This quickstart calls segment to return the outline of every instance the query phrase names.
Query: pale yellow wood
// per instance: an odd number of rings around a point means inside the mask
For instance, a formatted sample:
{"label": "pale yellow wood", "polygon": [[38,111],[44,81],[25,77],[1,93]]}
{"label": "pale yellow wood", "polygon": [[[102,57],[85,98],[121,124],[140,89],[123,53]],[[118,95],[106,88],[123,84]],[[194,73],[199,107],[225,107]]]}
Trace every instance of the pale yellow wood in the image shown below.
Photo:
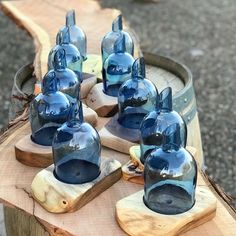
{"label": "pale yellow wood", "polygon": [[101,144],[105,147],[107,147],[120,152],[128,154],[129,152],[130,147],[134,146],[136,144],[132,142],[131,142],[116,136],[109,132],[106,128],[107,127],[103,127],[99,132],[99,133],[101,140]]}
{"label": "pale yellow wood", "polygon": [[182,232],[189,230],[212,219],[215,215],[217,205],[215,196],[211,192],[208,187],[196,187],[196,201],[194,206],[188,211],[184,213],[175,215],[167,215],[159,214],[147,208],[143,202],[143,196],[144,192],[143,190],[129,196],[117,202],[116,207],[116,214],[117,220],[121,228],[127,233],[132,236],[171,236],[178,235]]}
{"label": "pale yellow wood", "polygon": [[114,115],[114,113],[118,111],[117,102],[118,102],[117,97],[114,97],[106,95],[103,91],[103,84],[101,83],[97,83],[90,91],[86,99],[86,104],[95,111],[97,112],[98,116],[103,117]]}
{"label": "pale yellow wood", "polygon": [[121,164],[117,160],[105,158],[102,158],[101,163],[101,173],[98,178],[97,178],[91,182],[83,184],[67,184],[60,181],[56,179],[53,173],[54,165],[49,166],[48,168],[44,169],[37,174],[33,180],[31,187],[33,197],[37,202],[49,212],[58,213],[73,212],[79,209],[108,188],[116,182],[121,178]]}
{"label": "pale yellow wood", "polygon": [[98,116],[96,112],[87,106],[88,105],[83,104],[83,108],[84,120],[89,123],[93,126],[96,126],[98,120]]}
{"label": "pale yellow wood", "polygon": [[86,98],[89,92],[92,88],[97,82],[97,78],[96,76],[91,74],[83,73],[83,82],[81,84],[80,94],[80,98],[82,99]]}
{"label": "pale yellow wood", "polygon": [[34,167],[46,167],[52,164],[52,147],[50,146],[44,146],[34,143],[31,139],[30,135],[26,135],[16,143],[15,148],[15,155],[17,160],[23,164],[26,165]]}
{"label": "pale yellow wood", "polygon": [[[130,160],[124,165],[122,167],[122,176],[124,180],[129,181],[133,183],[142,184],[143,186],[144,182],[143,176],[144,166],[140,160],[141,154],[140,145],[135,145],[131,147],[130,146],[129,152],[130,156]],[[194,147],[188,146],[186,148],[192,155],[195,159],[197,158],[197,151]],[[199,161],[197,160],[198,165],[199,167]]]}

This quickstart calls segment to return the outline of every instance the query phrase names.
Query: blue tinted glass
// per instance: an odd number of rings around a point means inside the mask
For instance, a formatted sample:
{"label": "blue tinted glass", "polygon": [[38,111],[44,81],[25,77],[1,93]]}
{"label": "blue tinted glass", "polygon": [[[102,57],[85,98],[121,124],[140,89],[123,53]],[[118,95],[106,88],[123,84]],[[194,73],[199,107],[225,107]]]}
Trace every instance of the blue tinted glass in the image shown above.
{"label": "blue tinted glass", "polygon": [[106,60],[103,65],[103,79],[104,91],[107,95],[112,96],[118,96],[118,91],[123,82],[124,82],[131,78],[132,65],[134,61],[133,57],[128,53],[126,52],[125,43],[125,37],[122,35],[119,36],[114,45],[114,53],[111,54]]}
{"label": "blue tinted glass", "polygon": [[147,156],[155,147],[159,147],[162,142],[162,132],[169,126],[173,124],[180,124],[180,133],[182,142],[182,146],[185,147],[186,143],[186,138],[187,132],[185,123],[180,115],[176,112],[172,110],[172,91],[170,87],[165,88],[160,94],[160,100],[159,105],[156,110],[147,115],[143,120],[141,124],[141,138],[140,142],[141,152],[141,160],[143,164]]}
{"label": "blue tinted glass", "polygon": [[150,80],[145,79],[145,65],[144,58],[140,58],[135,60],[132,67],[132,78],[123,83],[119,89],[118,98],[119,116],[118,120],[121,125],[127,128],[135,129],[139,129],[142,121],[145,115],[150,112],[156,109],[157,104],[159,96],[155,87]]}
{"label": "blue tinted glass", "polygon": [[[60,181],[72,184],[79,184],[89,182],[97,178],[100,173],[100,163],[101,147],[100,140],[99,136],[97,132],[90,124],[86,123],[81,120],[77,119],[78,115],[74,112],[73,112],[69,121],[63,124],[57,131],[54,138],[53,143],[53,155],[55,168],[54,173],[55,175]],[[81,117],[82,113],[78,116]]]}
{"label": "blue tinted glass", "polygon": [[52,140],[54,135],[56,131],[68,118],[71,108],[71,104],[67,96],[62,93],[58,89],[55,72],[50,71],[43,77],[42,87],[42,91],[32,102],[30,108],[30,121],[32,133],[32,140],[38,144],[48,146],[52,145]]}
{"label": "blue tinted glass", "polygon": [[63,28],[57,35],[57,45],[53,47],[49,54],[48,59],[48,69],[53,69],[55,54],[59,49],[65,49],[67,67],[75,72],[77,76],[81,79],[82,79],[81,73],[82,71],[82,65],[83,59],[79,51],[74,45],[70,43],[70,39],[69,28],[67,27],[63,27]]}
{"label": "blue tinted glass", "polygon": [[134,45],[133,41],[131,37],[127,32],[123,31],[122,19],[122,15],[120,15],[113,21],[112,26],[112,31],[106,34],[103,39],[102,42],[101,47],[102,57],[102,61],[105,62],[105,61],[110,54],[114,53],[114,45],[120,34],[124,35],[125,39],[125,44],[127,53],[131,54],[133,57],[134,51]]}
{"label": "blue tinted glass", "polygon": [[144,202],[147,206],[147,207],[156,212],[170,215],[183,213],[191,208],[195,202],[195,192],[197,176],[197,166],[195,161],[189,152],[184,149],[181,145],[182,142],[180,134],[180,124],[172,124],[166,128],[162,135],[162,146],[153,150],[148,156],[145,163],[144,174],[145,187],[144,188],[145,193],[144,196]]}
{"label": "blue tinted glass", "polygon": [[[76,46],[84,60],[86,60],[87,56],[86,54],[87,48],[87,41],[86,36],[82,29],[76,25],[76,23],[75,10],[71,10],[67,12],[66,17],[66,25],[69,29],[70,41],[70,43]],[[62,27],[58,32],[63,31],[64,27]]]}
{"label": "blue tinted glass", "polygon": [[79,94],[80,90],[80,82],[76,74],[71,70],[67,68],[65,54],[65,50],[61,48],[55,52],[55,54],[53,64],[54,70],[56,78],[58,86],[58,89],[62,92],[70,96],[76,100],[80,98]]}

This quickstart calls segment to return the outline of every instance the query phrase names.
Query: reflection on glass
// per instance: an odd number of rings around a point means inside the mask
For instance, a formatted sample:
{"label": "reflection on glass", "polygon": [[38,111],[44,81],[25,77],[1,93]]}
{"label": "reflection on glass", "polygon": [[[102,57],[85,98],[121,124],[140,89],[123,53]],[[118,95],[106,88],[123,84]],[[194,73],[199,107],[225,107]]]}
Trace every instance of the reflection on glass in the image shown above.
{"label": "reflection on glass", "polygon": [[103,64],[107,58],[110,54],[114,53],[114,45],[116,41],[120,36],[120,35],[124,35],[125,39],[125,45],[127,53],[131,54],[133,57],[134,51],[134,45],[133,41],[131,37],[128,33],[123,30],[122,19],[122,15],[118,15],[116,19],[113,21],[112,26],[112,31],[106,34],[103,39],[102,42],[101,46],[102,58]]}
{"label": "reflection on glass", "polygon": [[172,106],[172,89],[169,87],[165,88],[160,94],[160,100],[159,105],[156,110],[150,113],[146,116],[141,124],[141,138],[140,142],[141,152],[141,162],[144,163],[147,156],[155,147],[159,147],[162,142],[162,133],[166,128],[172,124],[180,124],[180,133],[182,142],[182,146],[185,147],[186,143],[186,136],[187,134],[186,125],[181,116],[177,112],[173,111]]}
{"label": "reflection on glass", "polygon": [[145,63],[144,58],[140,58],[135,60],[132,67],[132,74],[131,78],[122,84],[119,90],[118,94],[118,98],[119,116],[118,120],[121,125],[127,128],[135,129],[139,129],[142,121],[145,115],[155,109],[157,105],[157,96],[159,96],[155,87],[151,81],[145,79]]}
{"label": "reflection on glass", "polygon": [[42,87],[42,91],[32,102],[30,108],[30,121],[32,133],[31,137],[34,142],[38,144],[48,146],[52,145],[52,140],[56,131],[63,123],[67,121],[71,108],[71,104],[68,98],[62,92],[58,91],[58,85],[56,79],[56,75],[54,71],[50,71],[43,77]]}
{"label": "reflection on glass", "polygon": [[65,26],[57,35],[57,41],[56,39],[57,45],[52,48],[49,54],[48,59],[48,69],[53,69],[55,54],[59,49],[65,49],[67,67],[75,72],[78,77],[78,78],[82,79],[81,72],[82,74],[82,65],[83,59],[79,51],[74,45],[70,43],[70,39],[69,28]]}
{"label": "reflection on glass", "polygon": [[[79,116],[76,109],[73,109],[69,120],[60,127],[57,131],[54,138],[53,143],[53,155],[55,167],[54,174],[56,178],[63,182],[71,184],[80,184],[92,181],[99,176],[100,172],[100,161],[101,149],[100,138],[96,130],[89,124],[83,121],[82,106],[81,107]],[[76,118],[80,116],[80,119]]]}
{"label": "reflection on glass", "polygon": [[113,53],[108,57],[104,63],[103,68],[103,81],[104,93],[110,96],[118,97],[118,91],[123,82],[124,82],[131,78],[131,73],[132,67],[134,60],[132,56],[128,53],[126,52],[125,39],[124,35],[120,35],[116,41],[114,45],[114,53]]}
{"label": "reflection on glass", "polygon": [[55,72],[56,78],[58,85],[58,89],[62,92],[77,100],[79,99],[80,87],[80,82],[77,77],[77,76],[73,71],[68,68],[67,67],[65,54],[65,50],[61,48],[59,48],[55,53],[53,62],[53,66],[54,70],[51,70]]}
{"label": "reflection on glass", "polygon": [[179,214],[187,211],[192,208],[195,202],[195,193],[197,177],[197,166],[195,161],[191,154],[182,147],[183,140],[181,140],[181,132],[179,123],[175,123],[167,127],[162,134],[163,137],[162,146],[153,150],[148,156],[145,163],[144,174],[145,187],[144,188],[145,193],[143,200],[147,207],[158,213],[170,215]]}
{"label": "reflection on glass", "polygon": [[[76,23],[75,10],[71,10],[67,12],[66,17],[66,25],[69,29],[70,41],[70,43],[76,46],[84,60],[86,60],[87,56],[86,54],[87,48],[87,41],[86,36],[82,29],[76,25]],[[58,32],[63,31],[64,27],[64,25]]]}

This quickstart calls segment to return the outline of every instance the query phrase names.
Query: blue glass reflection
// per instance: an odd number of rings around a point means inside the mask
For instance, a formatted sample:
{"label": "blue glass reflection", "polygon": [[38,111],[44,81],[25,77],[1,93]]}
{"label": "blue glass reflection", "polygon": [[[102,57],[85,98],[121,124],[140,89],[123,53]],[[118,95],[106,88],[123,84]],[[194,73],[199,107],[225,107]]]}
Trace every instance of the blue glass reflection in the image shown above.
{"label": "blue glass reflection", "polygon": [[145,193],[143,200],[147,207],[156,212],[170,215],[183,213],[191,209],[195,202],[195,193],[197,177],[197,166],[195,161],[191,154],[182,147],[181,133],[179,124],[172,124],[166,128],[162,135],[163,139],[161,148],[154,149],[148,156],[145,163],[144,174],[145,187],[144,188]]}
{"label": "blue glass reflection", "polygon": [[156,109],[157,104],[159,96],[157,91],[155,87],[151,81],[145,79],[145,63],[144,58],[140,58],[135,60],[132,67],[132,78],[123,83],[120,88],[118,94],[118,98],[119,116],[118,120],[121,125],[127,128],[135,129],[139,129],[142,121],[145,115],[150,112]]}
{"label": "blue glass reflection", "polygon": [[[76,115],[77,112],[74,108],[70,118],[70,119],[59,128],[56,133],[53,142],[53,155],[55,167],[54,174],[60,181],[71,184],[80,184],[92,181],[99,176],[100,172],[100,161],[101,149],[100,138],[97,132],[90,124],[83,122],[83,114]],[[81,106],[80,112],[82,112],[82,106]],[[77,118],[77,117],[81,117],[81,120]]]}
{"label": "blue glass reflection", "polygon": [[[87,39],[85,34],[81,28],[76,25],[76,23],[75,10],[71,10],[67,12],[66,17],[66,25],[69,29],[70,41],[70,43],[76,46],[84,60],[86,60],[87,56]],[[64,27],[62,27],[58,32],[63,31]],[[59,43],[58,41],[57,44]]]}
{"label": "blue glass reflection", "polygon": [[103,68],[103,81],[104,93],[110,96],[118,97],[118,91],[123,82],[124,82],[131,78],[131,73],[132,67],[134,60],[132,56],[128,53],[126,51],[125,42],[125,38],[122,34],[116,41],[114,45],[114,53],[113,53],[108,57],[104,63]]}
{"label": "blue glass reflection", "polygon": [[56,131],[63,123],[67,121],[71,108],[71,104],[67,96],[62,93],[58,89],[55,72],[50,71],[43,77],[42,87],[42,91],[32,102],[30,108],[30,121],[32,133],[31,137],[34,142],[38,144],[47,146],[51,146],[52,144],[53,137]]}
{"label": "blue glass reflection", "polygon": [[67,27],[63,27],[63,28],[57,35],[57,41],[56,39],[57,45],[52,48],[49,54],[48,59],[48,69],[53,69],[55,54],[59,49],[64,49],[66,54],[66,57],[67,67],[75,72],[77,76],[81,79],[82,79],[81,72],[82,74],[82,65],[83,59],[79,51],[74,45],[70,43],[70,39],[69,28]]}
{"label": "blue glass reflection", "polygon": [[141,162],[144,163],[147,156],[155,147],[159,147],[162,143],[162,134],[165,129],[169,126],[173,124],[180,124],[180,133],[182,142],[182,146],[185,147],[186,143],[186,139],[187,133],[186,125],[184,121],[180,115],[172,109],[172,89],[169,87],[165,88],[160,94],[160,101],[159,105],[156,110],[150,113],[146,116],[141,124],[141,137],[140,141],[141,153]]}
{"label": "blue glass reflection", "polygon": [[116,19],[113,21],[112,26],[112,31],[106,34],[103,39],[102,41],[101,48],[102,58],[103,64],[108,57],[108,56],[114,53],[114,45],[117,40],[120,36],[120,35],[124,35],[125,39],[125,45],[127,53],[131,54],[133,57],[134,51],[134,44],[132,39],[130,35],[126,32],[123,29],[122,19],[122,15],[118,15]]}
{"label": "blue glass reflection", "polygon": [[53,66],[55,74],[58,85],[58,89],[62,92],[77,100],[80,98],[80,81],[75,73],[67,67],[66,60],[65,50],[61,48],[59,48],[55,53],[54,55]]}

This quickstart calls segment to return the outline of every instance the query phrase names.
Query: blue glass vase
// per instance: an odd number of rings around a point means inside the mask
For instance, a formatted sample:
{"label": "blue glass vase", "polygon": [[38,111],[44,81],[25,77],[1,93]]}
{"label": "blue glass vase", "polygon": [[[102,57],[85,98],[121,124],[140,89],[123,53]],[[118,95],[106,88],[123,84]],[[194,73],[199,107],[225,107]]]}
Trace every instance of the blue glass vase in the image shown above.
{"label": "blue glass vase", "polygon": [[[100,138],[97,132],[90,124],[83,122],[83,118],[82,109],[80,109],[80,113],[78,116],[76,109],[73,109],[70,119],[59,128],[54,136],[52,148],[53,148],[53,156],[55,168],[54,170],[54,174],[57,179],[63,182],[71,184],[80,184],[90,182],[99,176],[100,172],[101,153],[101,149]],[[76,118],[80,116],[80,119]]]}
{"label": "blue glass vase", "polygon": [[[85,34],[83,30],[79,27],[76,24],[75,10],[71,10],[67,12],[66,17],[66,25],[69,29],[70,41],[70,43],[77,47],[83,59],[83,61],[87,59],[87,39]],[[58,32],[63,31],[64,27],[64,25]]]}
{"label": "blue glass vase", "polygon": [[51,146],[54,135],[56,131],[63,123],[67,121],[71,110],[71,104],[68,98],[62,92],[58,91],[58,86],[55,72],[50,71],[43,77],[42,87],[42,91],[32,102],[30,108],[30,121],[32,133],[31,137],[34,142],[41,145],[47,146]]}
{"label": "blue glass vase", "polygon": [[145,183],[144,190],[144,202],[148,208],[158,213],[170,215],[179,214],[187,211],[192,208],[195,202],[195,193],[197,177],[197,167],[196,162],[190,153],[186,149],[182,147],[183,140],[181,140],[181,134],[180,125],[178,123],[170,125],[166,128],[162,135],[162,146],[153,150],[148,156],[145,163],[144,172],[144,179]]}
{"label": "blue glass vase", "polygon": [[132,74],[131,78],[122,84],[119,90],[118,95],[118,105],[119,109],[118,118],[118,122],[123,126],[127,128],[134,129],[139,129],[142,121],[145,115],[152,111],[156,109],[157,104],[159,96],[156,88],[150,80],[145,79],[145,62],[143,57],[135,60],[132,67]]}
{"label": "blue glass vase", "polygon": [[77,76],[71,69],[67,68],[65,50],[61,48],[60,48],[55,52],[54,56],[53,65],[54,70],[51,70],[55,72],[56,78],[58,85],[58,89],[62,92],[68,95],[76,101],[80,98],[80,81]]}
{"label": "blue glass vase", "polygon": [[141,147],[141,162],[144,163],[147,156],[154,148],[159,147],[162,143],[162,132],[169,126],[173,124],[180,124],[180,132],[182,144],[183,148],[186,146],[186,142],[187,130],[186,125],[184,121],[180,115],[172,109],[172,91],[171,87],[167,87],[167,88],[163,90],[160,94],[160,100],[159,104],[156,109],[147,115],[142,121],[140,131],[141,129],[140,149]]}
{"label": "blue glass vase", "polygon": [[122,17],[122,15],[118,15],[116,19],[113,21],[112,26],[112,31],[106,34],[103,39],[102,41],[101,48],[102,58],[103,64],[110,54],[114,53],[114,45],[116,41],[120,36],[120,35],[124,35],[125,39],[125,44],[127,53],[131,54],[133,57],[134,51],[134,45],[133,41],[131,37],[128,33],[123,30]]}
{"label": "blue glass vase", "polygon": [[83,59],[79,51],[74,45],[70,43],[70,39],[69,28],[67,27],[63,27],[63,28],[57,35],[57,41],[56,39],[57,45],[52,48],[49,54],[48,59],[48,70],[53,69],[55,54],[59,49],[65,49],[67,67],[75,72],[77,76],[81,79],[82,79],[81,72],[82,74],[82,67]]}
{"label": "blue glass vase", "polygon": [[124,82],[131,78],[132,67],[134,60],[132,56],[128,53],[126,52],[125,39],[124,35],[120,35],[116,41],[114,45],[114,53],[113,53],[109,56],[108,57],[104,63],[103,68],[103,81],[104,93],[110,96],[118,97],[118,91],[123,82]]}

